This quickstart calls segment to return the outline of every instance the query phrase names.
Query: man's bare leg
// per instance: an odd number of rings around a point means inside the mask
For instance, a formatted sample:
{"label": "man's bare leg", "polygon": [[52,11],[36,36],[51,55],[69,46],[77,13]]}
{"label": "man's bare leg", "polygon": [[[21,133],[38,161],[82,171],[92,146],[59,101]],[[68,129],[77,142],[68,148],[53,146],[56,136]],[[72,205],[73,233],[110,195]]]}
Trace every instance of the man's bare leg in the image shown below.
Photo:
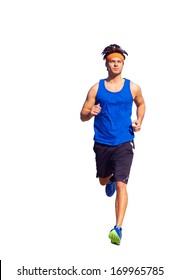
{"label": "man's bare leg", "polygon": [[116,181],[116,199],[115,203],[116,221],[116,226],[122,227],[122,225],[124,218],[127,206],[128,201],[127,184],[123,182],[118,181],[117,183]]}

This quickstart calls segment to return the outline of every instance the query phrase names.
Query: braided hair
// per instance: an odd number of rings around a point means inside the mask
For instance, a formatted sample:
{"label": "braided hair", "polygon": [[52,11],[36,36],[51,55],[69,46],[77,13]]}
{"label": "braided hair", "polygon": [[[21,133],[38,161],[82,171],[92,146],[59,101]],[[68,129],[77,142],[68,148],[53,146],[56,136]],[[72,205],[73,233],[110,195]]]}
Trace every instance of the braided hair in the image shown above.
{"label": "braided hair", "polygon": [[112,44],[108,46],[104,49],[102,53],[104,61],[108,55],[115,52],[118,53],[122,54],[125,60],[126,57],[124,56],[129,54],[118,45],[116,44]]}

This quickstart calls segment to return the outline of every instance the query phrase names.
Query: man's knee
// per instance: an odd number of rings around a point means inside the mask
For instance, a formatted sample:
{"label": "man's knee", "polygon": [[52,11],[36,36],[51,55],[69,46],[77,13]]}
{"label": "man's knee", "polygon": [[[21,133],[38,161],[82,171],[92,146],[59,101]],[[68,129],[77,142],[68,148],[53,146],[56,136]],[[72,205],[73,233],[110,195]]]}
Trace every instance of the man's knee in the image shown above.
{"label": "man's knee", "polygon": [[126,190],[127,184],[123,182],[119,181],[117,181],[116,184],[117,193],[119,191]]}
{"label": "man's knee", "polygon": [[109,182],[109,178],[111,177],[101,178],[99,176],[99,180],[100,184],[104,186],[105,185]]}

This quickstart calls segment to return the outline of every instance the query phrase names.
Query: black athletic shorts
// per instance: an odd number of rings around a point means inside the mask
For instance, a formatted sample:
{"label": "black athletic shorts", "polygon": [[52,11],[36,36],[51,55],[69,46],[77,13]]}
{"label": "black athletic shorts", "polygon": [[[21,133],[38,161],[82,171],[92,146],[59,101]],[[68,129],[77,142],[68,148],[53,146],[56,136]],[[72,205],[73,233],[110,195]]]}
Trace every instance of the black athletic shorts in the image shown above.
{"label": "black athletic shorts", "polygon": [[127,184],[130,172],[130,170],[133,158],[134,141],[129,141],[131,142],[126,142],[116,146],[110,146],[102,144],[96,142],[94,143],[94,147],[93,149],[95,153],[96,163],[96,168],[97,172],[96,177],[105,178],[113,174],[114,176],[114,181],[119,181],[123,182]]}

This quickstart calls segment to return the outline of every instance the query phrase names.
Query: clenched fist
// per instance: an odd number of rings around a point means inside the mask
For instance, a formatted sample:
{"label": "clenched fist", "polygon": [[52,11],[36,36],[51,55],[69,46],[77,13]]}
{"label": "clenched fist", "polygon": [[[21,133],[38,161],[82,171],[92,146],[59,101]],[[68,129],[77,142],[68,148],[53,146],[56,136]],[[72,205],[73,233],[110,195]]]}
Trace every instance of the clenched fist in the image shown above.
{"label": "clenched fist", "polygon": [[94,105],[91,110],[90,114],[93,116],[94,116],[98,115],[101,111],[101,107],[100,104],[96,104],[98,105]]}

